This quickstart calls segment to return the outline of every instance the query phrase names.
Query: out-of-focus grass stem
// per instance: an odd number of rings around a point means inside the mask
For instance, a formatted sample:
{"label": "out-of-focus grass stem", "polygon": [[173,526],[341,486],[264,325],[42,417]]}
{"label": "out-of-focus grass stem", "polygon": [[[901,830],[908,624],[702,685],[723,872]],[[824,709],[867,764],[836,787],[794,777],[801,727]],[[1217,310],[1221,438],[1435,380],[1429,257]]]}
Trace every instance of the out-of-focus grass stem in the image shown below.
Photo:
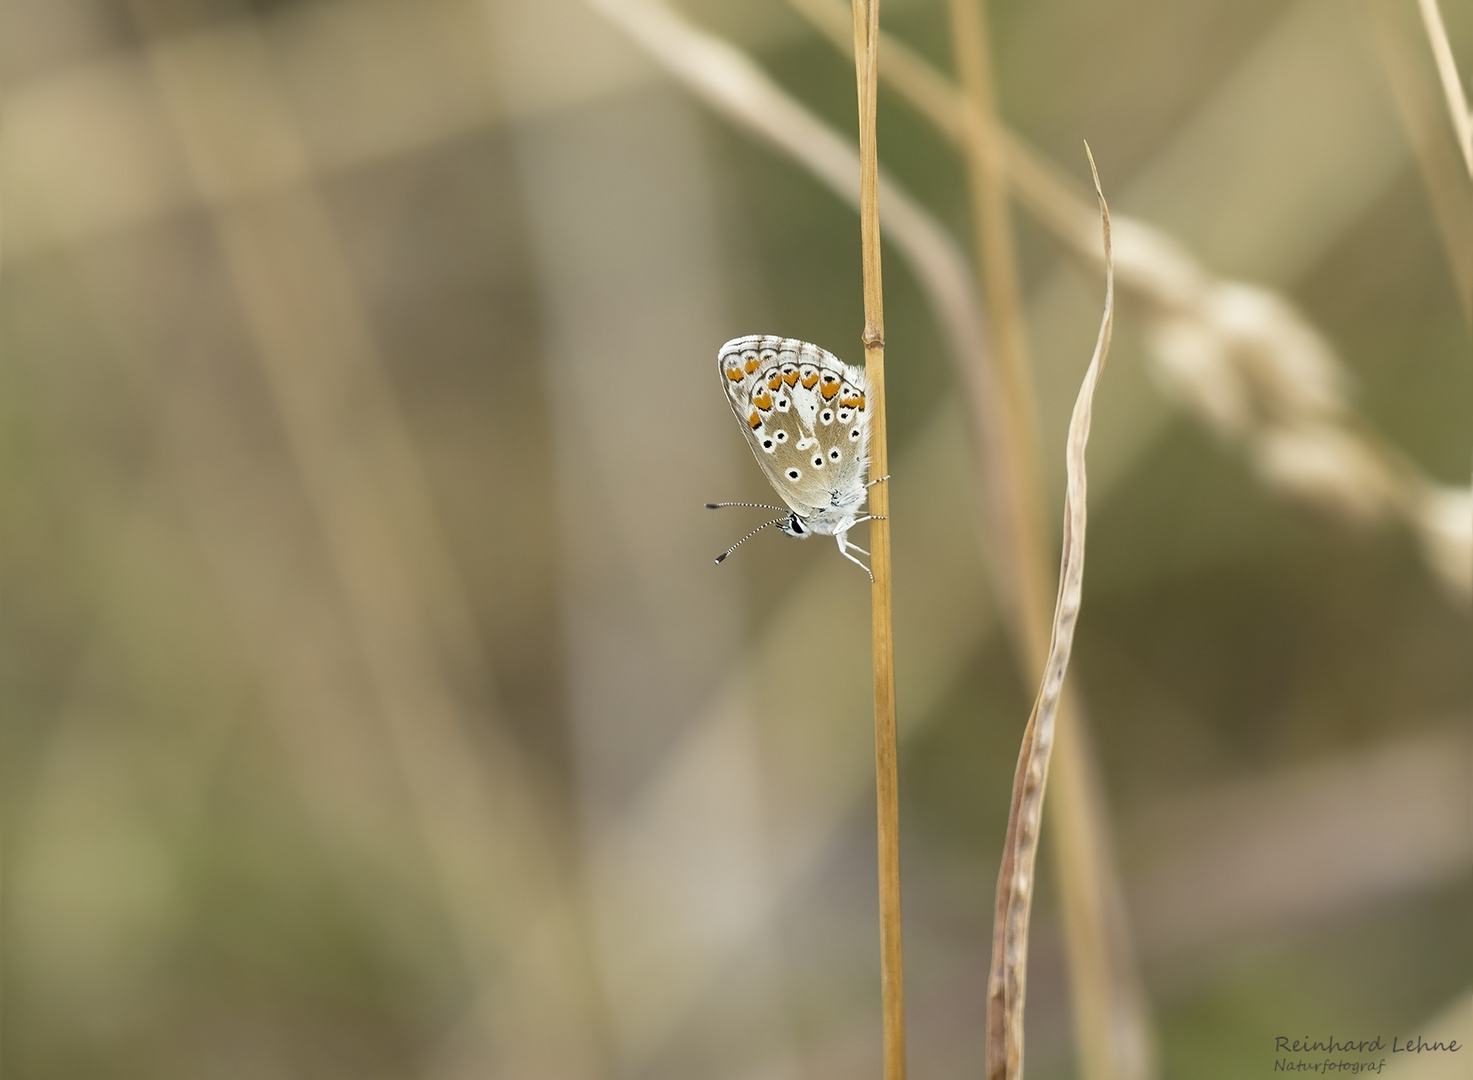
{"label": "out-of-focus grass stem", "polygon": [[[1015,511],[1007,516],[1008,536],[995,538],[1013,548],[1009,563],[1035,562],[1042,545],[1042,513],[1038,500],[1037,413],[1008,203],[1007,171],[997,134],[986,10],[983,0],[949,0],[954,61],[968,102],[982,122],[968,125],[961,147],[968,175],[976,262],[979,268],[1002,396],[998,423],[1008,461]],[[1014,614],[1008,622],[1020,639],[1014,643],[1035,675],[1040,671],[1047,646],[1047,607],[1043,574],[1023,572],[1007,584],[1013,591],[1006,599]]]}
{"label": "out-of-focus grass stem", "polygon": [[[1467,105],[1448,51],[1445,64],[1437,44],[1441,20],[1429,21],[1425,4],[1420,28],[1409,10],[1391,0],[1364,0],[1364,7],[1385,75],[1426,191],[1456,285],[1465,320],[1473,326],[1473,185],[1469,181],[1469,160],[1466,127]],[[1441,87],[1429,68],[1426,46],[1421,40],[1423,30],[1430,37]],[[1453,112],[1451,131],[1444,115],[1445,107]]]}
{"label": "out-of-focus grass stem", "polygon": [[1473,182],[1473,114],[1461,82],[1437,0],[1419,0],[1419,9],[1436,64],[1449,113],[1469,177]]}
{"label": "out-of-focus grass stem", "polygon": [[883,1035],[884,1080],[904,1080],[906,1069],[905,1045],[896,714],[895,703],[892,582],[888,487],[888,464],[884,371],[884,329],[876,120],[880,0],[855,0],[852,7],[859,123],[860,173],[860,215],[865,326],[863,332],[870,417],[870,467],[876,481],[870,492],[872,596],[872,624]]}

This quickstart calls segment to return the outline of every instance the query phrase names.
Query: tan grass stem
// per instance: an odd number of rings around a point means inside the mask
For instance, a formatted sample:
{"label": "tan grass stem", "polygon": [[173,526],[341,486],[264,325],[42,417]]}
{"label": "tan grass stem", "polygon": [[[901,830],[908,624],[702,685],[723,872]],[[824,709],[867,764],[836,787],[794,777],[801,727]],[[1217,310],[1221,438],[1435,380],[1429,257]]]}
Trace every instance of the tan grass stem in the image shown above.
{"label": "tan grass stem", "polygon": [[[883,1045],[884,1080],[905,1080],[906,1067],[899,831],[898,755],[894,669],[893,614],[888,479],[871,488],[872,624]],[[880,0],[856,0],[852,5],[860,152],[860,217],[865,325],[862,335],[871,420],[870,457],[872,474],[878,479],[888,477],[884,366],[885,355],[876,117],[878,76]]]}
{"label": "tan grass stem", "polygon": [[1109,213],[1091,154],[1090,163],[1100,207],[1106,272],[1106,297],[1098,339],[1076,400],[1069,427],[1066,452],[1067,483],[1060,576],[1047,662],[1037,698],[1025,730],[1015,777],[995,909],[993,954],[988,986],[987,1080],[1019,1080],[1023,1071],[1023,1020],[1025,999],[1028,935],[1038,838],[1057,716],[1081,602],[1087,516],[1085,453],[1089,432],[1094,390],[1108,353],[1113,325],[1114,286]]}

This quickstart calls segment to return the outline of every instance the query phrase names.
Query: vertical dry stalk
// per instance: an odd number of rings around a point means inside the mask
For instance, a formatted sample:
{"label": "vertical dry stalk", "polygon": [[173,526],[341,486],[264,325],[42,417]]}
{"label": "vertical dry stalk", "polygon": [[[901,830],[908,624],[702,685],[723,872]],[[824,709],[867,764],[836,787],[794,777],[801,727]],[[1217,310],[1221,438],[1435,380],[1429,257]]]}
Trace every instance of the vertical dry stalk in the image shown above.
{"label": "vertical dry stalk", "polygon": [[865,325],[862,338],[865,350],[867,391],[872,410],[870,458],[873,474],[882,481],[871,489],[872,638],[875,715],[877,805],[884,1080],[905,1080],[905,1049],[901,898],[900,888],[897,741],[895,702],[890,528],[888,517],[888,463],[884,375],[884,328],[879,214],[876,120],[879,35],[879,0],[855,0],[852,8],[858,103],[860,159],[860,207]]}
{"label": "vertical dry stalk", "polygon": [[1085,458],[1094,390],[1109,349],[1113,320],[1114,286],[1109,213],[1091,154],[1090,163],[1101,213],[1106,272],[1106,296],[1100,332],[1071,416],[1066,451],[1067,482],[1060,577],[1049,651],[1040,689],[1025,731],[1015,778],[995,909],[993,954],[988,987],[987,1080],[1017,1080],[1022,1076],[1028,930],[1039,830],[1056,720],[1081,601],[1087,515]]}
{"label": "vertical dry stalk", "polygon": [[1419,0],[1420,13],[1432,49],[1450,116],[1469,176],[1473,181],[1473,114],[1462,86],[1437,0]]}

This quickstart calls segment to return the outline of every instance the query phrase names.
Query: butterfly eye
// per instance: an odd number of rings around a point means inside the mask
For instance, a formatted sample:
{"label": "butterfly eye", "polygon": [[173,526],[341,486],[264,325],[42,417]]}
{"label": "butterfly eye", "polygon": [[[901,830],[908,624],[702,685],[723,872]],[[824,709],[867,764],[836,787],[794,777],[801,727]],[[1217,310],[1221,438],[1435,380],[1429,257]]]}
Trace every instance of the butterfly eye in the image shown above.
{"label": "butterfly eye", "polygon": [[837,461],[841,458],[841,454],[838,448],[834,448],[829,451],[829,455],[830,460]]}
{"label": "butterfly eye", "polygon": [[791,481],[796,481],[800,479],[801,473],[795,468],[790,468],[785,475]]}
{"label": "butterfly eye", "polygon": [[857,441],[860,436],[860,429],[857,427],[851,430],[850,435],[851,440]]}

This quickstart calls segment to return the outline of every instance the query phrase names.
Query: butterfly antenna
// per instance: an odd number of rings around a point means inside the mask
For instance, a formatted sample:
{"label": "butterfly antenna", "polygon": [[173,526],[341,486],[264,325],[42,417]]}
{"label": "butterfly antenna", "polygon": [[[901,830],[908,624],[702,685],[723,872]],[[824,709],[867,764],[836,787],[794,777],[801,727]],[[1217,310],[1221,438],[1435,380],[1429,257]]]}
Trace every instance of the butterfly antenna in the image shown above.
{"label": "butterfly antenna", "polygon": [[741,507],[760,508],[785,512],[785,508],[764,504],[760,504],[745,502],[723,502],[715,503],[709,502],[704,505],[709,509],[715,509],[733,507]]}
{"label": "butterfly antenna", "polygon": [[778,524],[786,520],[786,516],[765,523],[759,526],[740,539],[722,554],[715,559],[715,563],[719,564],[725,560],[730,554],[748,540],[767,527]]}

